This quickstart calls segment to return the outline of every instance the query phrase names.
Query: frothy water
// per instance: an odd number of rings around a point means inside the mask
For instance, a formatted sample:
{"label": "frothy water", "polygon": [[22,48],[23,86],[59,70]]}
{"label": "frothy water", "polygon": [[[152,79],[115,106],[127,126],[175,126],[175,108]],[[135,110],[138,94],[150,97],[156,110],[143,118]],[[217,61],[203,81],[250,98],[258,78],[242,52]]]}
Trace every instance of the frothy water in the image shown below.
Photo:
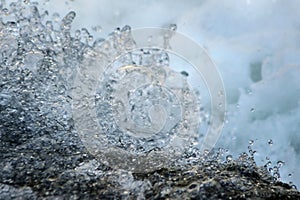
{"label": "frothy water", "polygon": [[[1,1],[0,48],[0,136],[3,147],[11,145],[20,148],[33,138],[33,140],[46,133],[67,142],[69,146],[83,146],[78,140],[72,113],[73,92],[79,88],[74,88],[74,81],[80,68],[99,62],[109,54],[113,59],[118,52],[135,45],[130,32],[131,28],[127,25],[122,29],[117,29],[108,36],[116,39],[113,44],[106,42],[102,39],[94,39],[87,29],[71,31],[71,26],[76,14],[73,10],[61,19],[55,13],[49,21],[49,12],[40,13],[37,2],[19,1],[6,6],[5,1]],[[104,75],[100,78],[94,96],[87,96],[81,100],[88,102],[84,105],[88,110],[91,97],[96,109],[96,119],[101,128],[110,147],[119,149],[123,152],[128,152],[138,155],[147,153],[185,143],[184,150],[180,149],[182,155],[165,166],[167,168],[184,169],[188,166],[197,166],[204,169],[209,162],[213,170],[213,162],[226,163],[243,164],[250,168],[255,168],[254,156],[255,152],[252,148],[253,141],[249,142],[248,153],[244,153],[236,160],[229,154],[228,150],[220,149],[213,152],[201,152],[193,147],[199,140],[199,128],[202,123],[208,123],[200,99],[201,94],[193,90],[188,81],[189,73],[185,71],[177,71],[169,67],[170,58],[168,52],[153,48],[148,50],[139,49],[112,61],[108,68],[103,71]],[[108,172],[91,169],[95,165],[100,165],[94,163],[82,164],[75,169],[76,173],[85,175],[91,171],[98,176],[103,172],[110,182],[118,181],[122,190],[140,195],[149,188],[152,183],[146,180],[135,180],[134,176],[130,170],[119,170]],[[265,165],[263,175],[268,175],[267,170],[273,175],[274,181],[280,180],[279,168],[285,163],[278,161],[274,167],[269,160]],[[186,185],[185,191],[192,193],[194,188],[201,186]],[[160,162],[154,155],[148,162]],[[165,194],[169,194],[172,188],[166,188]],[[171,25],[170,30],[175,31],[177,26]],[[171,154],[178,151],[166,151]],[[94,29],[100,31],[101,26]],[[81,121],[88,124],[91,122]],[[137,187],[138,192],[134,192]]]}

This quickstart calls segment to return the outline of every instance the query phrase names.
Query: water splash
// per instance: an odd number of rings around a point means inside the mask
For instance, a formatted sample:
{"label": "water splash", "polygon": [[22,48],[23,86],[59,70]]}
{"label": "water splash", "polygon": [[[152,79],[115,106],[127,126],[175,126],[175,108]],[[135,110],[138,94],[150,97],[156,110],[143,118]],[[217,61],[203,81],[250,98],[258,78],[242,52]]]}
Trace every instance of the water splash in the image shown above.
{"label": "water splash", "polygon": [[[175,137],[186,137],[196,139],[200,113],[197,99],[187,83],[186,77],[179,72],[169,69],[169,58],[166,52],[156,49],[144,49],[131,52],[117,60],[112,60],[121,52],[132,48],[136,45],[131,34],[131,29],[128,25],[109,34],[112,40],[93,39],[88,30],[84,28],[71,33],[71,25],[76,15],[74,11],[70,12],[60,20],[58,14],[54,13],[52,22],[44,19],[48,12],[40,13],[37,7],[39,3],[18,1],[10,4],[8,8],[2,9],[5,16],[2,21],[0,32],[2,36],[0,58],[2,62],[0,67],[1,77],[1,121],[6,129],[20,129],[8,123],[24,123],[22,130],[41,131],[47,130],[68,131],[73,131],[72,102],[73,82],[79,68],[83,70],[93,62],[100,63],[105,59],[109,59],[113,66],[105,71],[97,92],[92,98],[96,101],[97,112],[99,123],[106,132],[110,145],[120,147],[124,150],[139,153],[145,153],[156,149],[165,147]],[[164,35],[166,45],[169,36]]]}
{"label": "water splash", "polygon": [[[86,61],[97,62],[94,58],[95,53],[101,52],[112,57],[132,46],[135,42],[131,39],[129,26],[114,31],[111,36],[115,38],[114,43],[107,43],[102,39],[94,40],[86,28],[71,33],[71,26],[75,16],[75,12],[68,13],[61,21],[56,13],[53,21],[44,21],[47,12],[41,14],[37,8],[38,3],[26,1],[14,2],[5,8],[5,1],[1,1],[0,46],[0,136],[3,147],[13,144],[20,149],[31,139],[43,134],[55,136],[54,138],[69,142],[67,146],[80,145],[71,140],[67,140],[66,137],[75,137],[74,124],[71,111],[72,101],[73,82],[78,68],[90,64]],[[198,115],[199,111],[195,98],[186,81],[187,73],[176,72],[168,69],[169,58],[167,53],[153,48],[151,51],[139,50],[131,53],[129,57],[121,57],[112,64],[118,65],[119,60],[124,64],[120,68],[113,67],[106,71],[104,76],[94,97],[99,121],[108,132],[115,132],[107,135],[110,144],[131,151],[142,153],[166,146],[172,136],[182,131],[189,121],[191,116],[185,116],[181,119],[182,113],[186,112]],[[77,175],[91,176],[93,181],[97,182],[99,177],[109,182],[122,192],[125,197],[132,193],[142,198],[147,191],[151,190],[151,186],[163,187],[159,196],[166,197],[176,194],[198,195],[203,188],[219,186],[215,181],[210,181],[203,177],[213,177],[227,167],[231,170],[237,168],[242,171],[250,172],[242,167],[247,166],[251,173],[256,167],[253,158],[255,153],[252,148],[253,141],[250,141],[249,155],[245,152],[236,160],[222,149],[203,153],[194,148],[188,148],[182,158],[175,163],[170,163],[169,167],[178,171],[173,176],[169,172],[159,171],[153,176],[134,174],[129,171],[120,170],[107,172],[103,169],[99,171],[98,167],[81,172],[82,168],[77,168],[72,172],[66,171],[58,180],[63,179],[63,175],[74,173],[73,179]],[[189,178],[172,188],[164,181],[179,180],[183,176]],[[280,178],[279,169],[284,163],[279,161],[272,169],[275,177]],[[172,117],[166,125],[162,126],[161,121],[155,120],[157,112],[162,119]],[[238,185],[239,178],[231,178],[227,184],[235,182],[240,188],[243,184]],[[135,90],[123,92],[123,86],[133,86]],[[138,126],[129,126],[125,121],[130,119],[135,122]],[[35,148],[31,143],[30,150],[40,151],[39,147]],[[178,107],[179,101],[184,102],[185,107]],[[150,115],[144,117],[145,110],[150,110]],[[175,88],[171,91],[162,84]],[[265,171],[261,175],[266,175],[268,181],[270,177]],[[115,126],[124,127],[116,132]],[[141,100],[150,104],[140,105]],[[176,26],[172,24],[171,29],[176,31]],[[162,93],[162,99],[155,96]],[[124,108],[124,98],[128,105]],[[131,129],[138,130],[138,135]],[[122,133],[127,131],[128,137]],[[48,179],[52,183],[56,179]],[[134,77],[135,82],[129,82]],[[174,106],[169,106],[170,100]],[[11,169],[8,165],[4,169]],[[204,181],[199,183],[196,179]],[[271,163],[266,163],[269,168]],[[171,130],[171,134],[165,134]],[[117,112],[123,109],[124,112]]]}

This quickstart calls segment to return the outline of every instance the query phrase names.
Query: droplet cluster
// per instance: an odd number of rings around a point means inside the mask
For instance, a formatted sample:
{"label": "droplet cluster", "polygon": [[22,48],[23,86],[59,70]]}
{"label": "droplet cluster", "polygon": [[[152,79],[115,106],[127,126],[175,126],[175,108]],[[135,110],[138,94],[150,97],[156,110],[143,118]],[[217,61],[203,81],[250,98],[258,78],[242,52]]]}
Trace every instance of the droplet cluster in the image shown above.
{"label": "droplet cluster", "polygon": [[[170,69],[168,65],[169,62],[167,53],[155,49],[147,50],[142,50],[131,53],[130,57],[120,58],[123,63],[120,67],[114,67],[106,70],[97,92],[96,105],[98,115],[97,116],[102,127],[106,127],[105,132],[111,144],[126,149],[132,149],[138,152],[142,152],[164,147],[168,144],[173,137],[179,137],[178,133],[187,137],[197,132],[199,120],[199,109],[197,104],[197,100],[187,83],[186,77],[181,74]],[[193,128],[189,128],[189,124],[194,124]]]}

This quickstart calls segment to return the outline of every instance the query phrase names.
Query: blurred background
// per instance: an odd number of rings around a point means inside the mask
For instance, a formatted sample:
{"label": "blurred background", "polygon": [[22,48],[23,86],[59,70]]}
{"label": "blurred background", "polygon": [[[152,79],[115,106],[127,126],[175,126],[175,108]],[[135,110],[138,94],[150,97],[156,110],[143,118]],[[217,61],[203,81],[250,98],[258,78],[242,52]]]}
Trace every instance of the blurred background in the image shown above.
{"label": "blurred background", "polygon": [[300,187],[300,86],[300,1],[294,0],[285,1],[281,0],[225,0],[221,1],[215,0],[192,0],[188,1],[170,0],[161,1],[155,0],[151,1],[141,0],[120,1],[114,0],[75,0],[71,1],[49,0],[41,6],[48,11],[50,15],[56,12],[62,17],[70,10],[74,10],[77,16],[73,24],[73,30],[87,28],[94,37],[105,37],[117,27],[129,25],[133,28],[150,27],[165,27],[171,24],[177,24],[177,31],[184,34],[204,47],[218,67],[225,84],[227,96],[227,120],[217,146],[229,149],[230,153],[236,157],[247,149],[250,140],[254,140],[253,149],[257,151],[255,155],[256,162],[260,165],[264,165],[269,158],[272,162],[271,166],[277,166],[277,162],[282,161],[286,163],[280,169],[283,181],[288,182],[292,181],[296,186]]}

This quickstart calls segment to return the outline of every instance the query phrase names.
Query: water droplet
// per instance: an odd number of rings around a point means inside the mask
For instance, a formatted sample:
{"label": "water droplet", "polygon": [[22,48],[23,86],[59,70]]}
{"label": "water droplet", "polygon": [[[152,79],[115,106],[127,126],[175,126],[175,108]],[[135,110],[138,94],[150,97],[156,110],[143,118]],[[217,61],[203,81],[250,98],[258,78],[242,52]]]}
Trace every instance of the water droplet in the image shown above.
{"label": "water droplet", "polygon": [[47,21],[46,23],[46,27],[51,31],[53,30],[53,23],[51,21]]}
{"label": "water droplet", "polygon": [[254,144],[254,140],[249,140],[249,145],[253,145]]}
{"label": "water droplet", "polygon": [[296,185],[291,185],[292,188],[296,190],[297,190],[297,189]]}
{"label": "water droplet", "polygon": [[272,162],[270,161],[269,160],[266,164],[267,166],[271,166]]}
{"label": "water droplet", "polygon": [[80,40],[81,32],[80,30],[76,30],[75,32],[75,36],[78,40],[79,38]]}
{"label": "water droplet", "polygon": [[252,95],[252,90],[251,89],[247,89],[246,92],[248,95]]}
{"label": "water droplet", "polygon": [[128,25],[127,25],[123,27],[121,31],[126,33],[130,33],[131,31],[131,27]]}
{"label": "water droplet", "polygon": [[286,163],[282,161],[278,161],[277,164],[278,169],[279,168],[281,167]]}
{"label": "water droplet", "polygon": [[253,112],[256,110],[253,108],[251,108],[250,111]]}
{"label": "water droplet", "polygon": [[92,27],[92,30],[98,33],[102,32],[102,27],[100,25]]}
{"label": "water droplet", "polygon": [[92,42],[94,38],[92,35],[89,35],[88,38],[88,42]]}
{"label": "water droplet", "polygon": [[187,77],[190,75],[185,71],[181,71],[181,74]]}
{"label": "water droplet", "polygon": [[62,20],[61,27],[60,25],[61,29],[61,30],[65,31],[69,31],[71,28],[71,24],[76,16],[76,13],[74,11],[70,11]]}
{"label": "water droplet", "polygon": [[273,174],[273,178],[274,177],[276,181],[280,181],[280,177],[281,178],[279,173],[278,172],[274,172]]}
{"label": "water droplet", "polygon": [[3,14],[5,15],[9,15],[9,10],[7,8],[3,8],[2,11]]}
{"label": "water droplet", "polygon": [[60,20],[60,16],[59,13],[53,13],[52,17],[53,21],[58,22]]}
{"label": "water droplet", "polygon": [[229,162],[231,162],[233,159],[232,155],[227,155],[226,157],[226,161]]}
{"label": "water droplet", "polygon": [[274,140],[270,139],[269,138],[268,143],[271,147],[273,145],[273,141]]}
{"label": "water droplet", "polygon": [[169,29],[172,31],[176,31],[177,29],[177,25],[175,24],[170,24]]}
{"label": "water droplet", "polygon": [[269,168],[269,172],[272,173],[273,173],[273,168]]}
{"label": "water droplet", "polygon": [[224,96],[224,91],[220,90],[218,93],[219,98],[220,97]]}

